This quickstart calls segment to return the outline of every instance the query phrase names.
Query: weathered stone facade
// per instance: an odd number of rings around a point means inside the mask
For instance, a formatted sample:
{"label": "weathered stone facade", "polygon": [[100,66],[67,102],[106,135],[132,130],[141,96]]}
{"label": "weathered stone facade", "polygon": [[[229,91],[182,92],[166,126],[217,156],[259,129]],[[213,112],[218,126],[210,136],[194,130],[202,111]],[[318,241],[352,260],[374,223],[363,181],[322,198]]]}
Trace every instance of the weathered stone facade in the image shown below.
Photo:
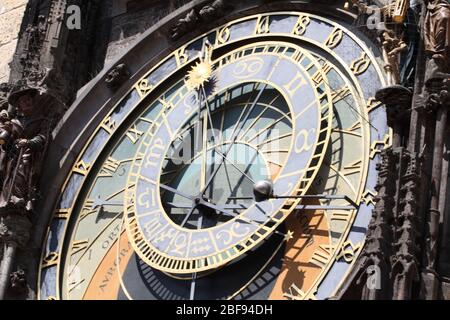
{"label": "weathered stone facade", "polygon": [[9,81],[10,67],[9,65],[13,58],[14,53],[16,49],[20,29],[28,0],[2,0],[0,3],[0,83]]}
{"label": "weathered stone facade", "polygon": [[[424,52],[424,43],[413,43],[408,47],[403,39],[404,33],[396,27],[381,36],[367,30],[362,30],[384,47],[385,69],[391,76],[388,87],[380,90],[377,98],[387,106],[388,121],[393,130],[393,147],[383,151],[378,180],[376,202],[365,246],[353,271],[338,293],[338,299],[450,299],[450,224],[448,187],[450,138],[447,115],[449,100],[449,75],[444,72],[427,80],[424,61],[433,62]],[[104,86],[99,95],[90,99],[107,99],[140,70],[130,70],[125,60],[121,61],[123,53],[132,47],[140,36],[146,33],[163,18],[176,11],[170,29],[158,29],[156,37],[162,42],[152,44],[155,51],[170,50],[172,44],[188,33],[225,14],[229,8],[222,1],[154,0],[0,0],[0,83],[24,80],[50,94],[62,103],[65,111],[79,96],[87,95],[94,86]],[[30,227],[27,220],[19,226],[8,224],[10,217],[0,226],[0,236],[11,245],[7,251],[0,254],[18,260],[19,264],[7,268],[8,283],[2,285],[12,287],[10,298],[34,298],[35,282],[28,283],[29,291],[25,289],[27,278],[36,279],[36,270],[26,269],[24,265],[36,265],[46,221],[41,220],[34,226],[38,231],[24,235],[18,240],[10,235],[15,227],[22,230]],[[54,130],[53,137],[68,136],[51,146],[53,172],[61,169],[59,160],[65,156],[72,157],[81,146],[72,146],[77,124],[62,123]],[[74,4],[81,8],[81,30],[69,30],[66,24],[67,8]],[[381,270],[382,289],[370,290],[363,286],[373,271],[373,265]],[[403,61],[400,56],[409,50],[418,56],[417,61]],[[357,20],[365,18],[362,6],[352,10]],[[404,77],[400,75],[402,67],[411,67],[417,72]],[[190,1],[196,6],[186,12],[176,10]],[[39,211],[48,211],[51,203],[40,203]],[[87,110],[94,121],[101,110]],[[31,244],[27,249],[16,253],[17,248],[22,249],[30,236]],[[422,6],[421,19],[425,19],[426,4],[435,1],[428,1]],[[49,181],[43,181],[46,190],[57,193],[53,186],[45,185]],[[351,1],[356,4],[361,2],[378,5],[381,1]],[[76,110],[70,110],[65,115],[68,120]],[[224,1],[228,4],[239,6],[238,1]],[[261,1],[261,6],[279,1]],[[396,46],[402,49],[392,54]],[[321,1],[328,4],[336,1]]]}

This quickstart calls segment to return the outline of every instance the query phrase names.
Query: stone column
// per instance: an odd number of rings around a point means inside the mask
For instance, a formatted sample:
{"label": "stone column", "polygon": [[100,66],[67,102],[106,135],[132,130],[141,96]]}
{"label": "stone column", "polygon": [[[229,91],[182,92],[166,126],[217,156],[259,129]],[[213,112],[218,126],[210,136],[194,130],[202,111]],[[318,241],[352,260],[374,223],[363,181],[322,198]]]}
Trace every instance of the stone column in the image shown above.
{"label": "stone column", "polygon": [[411,90],[401,85],[393,85],[381,89],[376,92],[375,98],[386,105],[388,125],[393,129],[393,136],[392,147],[395,148],[402,146],[407,134],[406,129],[409,124],[411,113],[411,103],[413,94]]}
{"label": "stone column", "polygon": [[15,259],[18,249],[23,248],[27,245],[30,235],[30,230],[32,225],[28,217],[17,212],[15,213],[2,214],[0,217],[0,242],[4,247],[4,252],[1,263],[0,274],[0,300],[4,300],[7,296],[8,291],[12,285],[10,281],[15,265]]}
{"label": "stone column", "polygon": [[427,108],[434,110],[436,114],[435,135],[433,150],[433,159],[431,177],[431,196],[426,223],[427,229],[425,252],[425,267],[422,271],[422,281],[421,294],[423,299],[437,299],[438,295],[439,280],[436,271],[437,250],[439,243],[439,226],[442,214],[439,209],[440,197],[440,192],[445,134],[447,125],[448,109],[450,105],[450,74],[447,75],[443,74],[439,76],[429,79],[426,84],[428,95],[427,104]]}

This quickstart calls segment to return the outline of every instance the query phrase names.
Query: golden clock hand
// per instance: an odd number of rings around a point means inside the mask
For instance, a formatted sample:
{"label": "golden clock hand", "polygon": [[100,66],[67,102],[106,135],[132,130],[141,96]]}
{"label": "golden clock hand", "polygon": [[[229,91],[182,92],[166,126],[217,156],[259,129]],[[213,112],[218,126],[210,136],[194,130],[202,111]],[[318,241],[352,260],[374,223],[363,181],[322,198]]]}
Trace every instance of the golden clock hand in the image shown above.
{"label": "golden clock hand", "polygon": [[[369,120],[358,110],[353,106],[345,99],[340,100],[343,101],[346,105],[360,116],[362,120],[366,122],[369,125],[376,131],[378,132],[378,129],[372,124],[370,120]],[[329,88],[330,88],[331,92],[336,92],[337,90],[331,86],[328,80],[324,76],[323,81]]]}
{"label": "golden clock hand", "polygon": [[[295,209],[306,210],[352,210],[358,208],[358,204],[353,201],[352,199],[347,196],[333,195],[327,195],[312,195],[294,196],[296,195],[290,196],[279,196],[273,195],[266,199],[259,201],[266,201],[270,199],[323,199],[330,200],[334,199],[345,200],[351,205],[346,206],[332,205],[305,205],[301,204],[297,205]],[[253,197],[231,197],[227,200],[253,200]],[[242,205],[244,210],[245,205]]]}
{"label": "golden clock hand", "polygon": [[98,207],[102,207],[106,205],[111,206],[122,206],[125,204],[122,202],[110,202],[110,200],[102,200],[99,195],[95,200],[93,204],[92,203],[92,208],[95,209]]}
{"label": "golden clock hand", "polygon": [[185,218],[180,225],[180,227],[184,227],[184,226],[192,215],[196,208],[196,206],[191,206],[191,210],[190,211],[186,216]]}
{"label": "golden clock hand", "polygon": [[[208,118],[210,123],[212,135],[214,140],[215,145],[217,142],[217,140],[215,135],[213,123],[211,115],[210,107],[205,90],[203,85],[202,84],[201,88],[205,102],[207,113]],[[253,183],[255,183],[255,181],[240,169],[225,155],[214,146],[214,151],[218,153],[223,159],[224,160],[228,161],[232,166]]]}
{"label": "golden clock hand", "polygon": [[[244,204],[227,204],[223,205],[215,205],[217,206],[224,210],[231,210],[246,209],[249,207]],[[177,204],[179,203],[168,202],[166,205],[177,208],[184,209],[188,209],[192,207],[192,205],[187,203],[183,203]]]}
{"label": "golden clock hand", "polygon": [[[223,210],[220,206],[215,205],[205,201],[206,202],[202,202],[202,205],[206,206],[221,212],[229,216],[231,216],[237,218],[242,221],[253,225],[259,228],[263,227],[264,229],[265,225],[257,222],[257,221],[249,219],[244,217],[239,214],[237,214],[227,211]],[[274,233],[280,235],[284,236],[286,238],[292,238],[292,234],[290,231],[287,235],[274,229]],[[263,212],[264,212],[261,208],[259,209]]]}
{"label": "golden clock hand", "polygon": [[190,200],[194,201],[195,197],[182,192],[178,190],[164,184],[160,183],[159,186],[164,189],[173,193],[180,195],[180,196]]}
{"label": "golden clock hand", "polygon": [[[200,186],[200,190],[202,190],[203,189],[206,182],[207,166],[208,144],[207,138],[208,128],[208,120],[203,115],[202,119],[203,123],[203,134],[202,161],[201,173]],[[202,93],[199,89],[199,112],[200,112],[202,104]],[[205,95],[205,99],[206,101],[206,97]],[[208,106],[207,109],[208,111]]]}
{"label": "golden clock hand", "polygon": [[[232,136],[230,145],[227,149],[224,154],[225,158],[231,150],[235,142],[240,131],[243,127],[250,116],[253,110],[256,106],[260,99],[262,95],[262,94],[267,86],[267,84],[265,84],[261,89],[259,93],[253,103],[250,109],[247,113],[238,131],[236,131],[237,127],[235,127]],[[205,186],[201,193],[203,195],[206,191],[207,189],[214,179],[225,159],[222,159],[217,167],[209,178],[208,181]],[[237,121],[239,124],[243,115],[242,113]]]}
{"label": "golden clock hand", "polygon": [[[194,300],[195,298],[195,293],[197,276],[197,272],[193,273],[191,282],[190,299],[190,300]],[[197,227],[197,229],[201,229],[202,228],[203,216],[200,216],[198,220]]]}

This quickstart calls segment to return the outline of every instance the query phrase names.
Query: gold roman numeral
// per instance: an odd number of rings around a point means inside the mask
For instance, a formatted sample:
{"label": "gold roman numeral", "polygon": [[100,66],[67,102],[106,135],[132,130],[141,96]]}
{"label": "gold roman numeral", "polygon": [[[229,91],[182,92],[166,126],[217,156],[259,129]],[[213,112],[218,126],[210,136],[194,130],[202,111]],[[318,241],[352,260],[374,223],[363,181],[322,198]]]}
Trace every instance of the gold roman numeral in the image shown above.
{"label": "gold roman numeral", "polygon": [[89,240],[77,240],[79,241],[74,241],[72,244],[72,250],[71,255],[74,255],[82,251],[84,251],[88,248],[89,244]]}
{"label": "gold roman numeral", "polygon": [[84,204],[82,209],[80,213],[79,220],[81,220],[85,218],[87,216],[98,212],[96,208],[93,208],[94,202],[94,200],[88,199],[87,199]]}
{"label": "gold roman numeral", "polygon": [[343,175],[347,176],[350,175],[361,172],[362,167],[362,160],[357,160],[345,166],[344,167],[342,171],[341,171]]}
{"label": "gold roman numeral", "polygon": [[349,223],[353,216],[353,211],[349,210],[347,211],[332,211],[330,218],[330,220],[331,222],[336,221],[342,221],[346,223],[346,224]]}
{"label": "gold roman numeral", "polygon": [[70,209],[57,209],[55,212],[54,217],[55,219],[59,219],[66,220],[69,218],[70,213]]}
{"label": "gold roman numeral", "polygon": [[346,97],[351,93],[349,86],[345,85],[345,86],[332,92],[331,94],[333,103],[336,103],[340,101]]}
{"label": "gold roman numeral", "polygon": [[326,266],[331,259],[332,253],[333,255],[334,246],[330,245],[320,245],[318,249],[314,252],[309,262],[318,267],[322,269],[326,267]]}
{"label": "gold roman numeral", "polygon": [[325,75],[332,70],[332,66],[327,63],[323,64],[325,65],[322,65],[321,69],[317,71],[316,72],[311,78],[316,85],[316,86],[320,84],[324,81],[324,75]]}
{"label": "gold roman numeral", "polygon": [[69,293],[73,291],[74,290],[86,280],[84,279],[81,279],[77,280],[69,281],[68,285],[68,289]]}
{"label": "gold roman numeral", "polygon": [[139,130],[136,125],[133,125],[128,131],[126,135],[130,140],[133,144],[137,144],[136,143],[144,133],[144,132]]}
{"label": "gold roman numeral", "polygon": [[375,97],[372,97],[368,99],[367,106],[367,112],[369,113],[373,110],[377,108],[383,104],[381,102],[376,100]]}
{"label": "gold roman numeral", "polygon": [[115,159],[111,157],[109,157],[105,162],[102,167],[99,174],[99,177],[112,177],[117,171],[121,164],[121,161]]}

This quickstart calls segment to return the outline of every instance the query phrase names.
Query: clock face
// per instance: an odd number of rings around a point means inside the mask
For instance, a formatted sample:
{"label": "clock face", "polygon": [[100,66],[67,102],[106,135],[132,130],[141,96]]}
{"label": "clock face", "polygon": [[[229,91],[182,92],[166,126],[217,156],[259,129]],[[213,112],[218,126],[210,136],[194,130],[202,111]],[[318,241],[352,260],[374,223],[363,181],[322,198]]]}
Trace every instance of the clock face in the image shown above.
{"label": "clock face", "polygon": [[380,150],[388,146],[390,137],[384,109],[372,96],[383,83],[379,69],[369,49],[342,25],[310,14],[280,12],[246,17],[215,29],[179,48],[140,79],[102,121],[79,157],[63,188],[48,234],[40,272],[40,299],[310,299],[331,297],[348,273],[363,244],[372,209]]}

